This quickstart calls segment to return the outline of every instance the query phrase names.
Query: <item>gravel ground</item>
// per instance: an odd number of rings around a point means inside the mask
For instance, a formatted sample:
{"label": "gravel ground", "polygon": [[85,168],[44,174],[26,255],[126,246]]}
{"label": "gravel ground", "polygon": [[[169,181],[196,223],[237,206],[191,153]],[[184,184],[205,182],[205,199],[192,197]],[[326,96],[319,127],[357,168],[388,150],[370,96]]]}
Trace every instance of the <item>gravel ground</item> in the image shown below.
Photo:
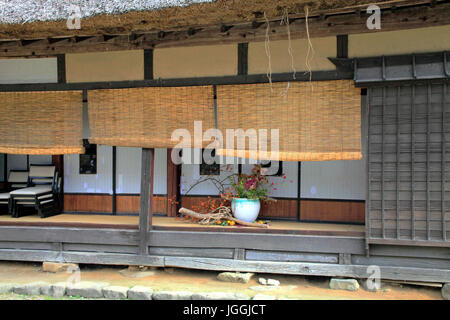
{"label": "gravel ground", "polygon": [[[360,287],[357,291],[333,290],[329,288],[330,277],[317,277],[295,276],[268,274],[255,274],[248,283],[236,283],[224,282],[217,279],[218,272],[196,270],[165,268],[155,268],[141,270],[124,266],[81,265],[80,281],[109,283],[109,285],[126,287],[141,286],[151,287],[154,292],[163,291],[188,291],[192,293],[207,292],[218,292],[236,294],[244,294],[250,297],[260,294],[273,296],[277,298],[284,298],[302,300],[442,300],[441,288],[408,285],[383,282],[381,289],[377,292],[369,292]],[[22,284],[40,281],[51,283],[64,282],[72,275],[64,272],[58,273],[42,272],[42,264],[21,262],[0,262],[0,283],[13,284]],[[53,298],[45,296],[24,296],[16,294],[0,294],[0,300],[91,300],[86,298],[76,297]],[[274,279],[280,281],[280,286],[272,288],[265,288],[257,282],[259,277]]]}

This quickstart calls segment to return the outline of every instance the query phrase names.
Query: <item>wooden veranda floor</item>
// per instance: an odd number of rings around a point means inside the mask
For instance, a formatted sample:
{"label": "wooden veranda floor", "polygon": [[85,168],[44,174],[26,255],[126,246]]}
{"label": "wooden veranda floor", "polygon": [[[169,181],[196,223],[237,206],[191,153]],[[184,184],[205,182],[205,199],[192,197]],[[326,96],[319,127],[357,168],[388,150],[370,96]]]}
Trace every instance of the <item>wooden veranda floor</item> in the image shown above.
{"label": "wooden veranda floor", "polygon": [[[205,232],[209,231],[255,233],[301,234],[312,235],[345,236],[361,237],[365,235],[364,226],[359,225],[316,223],[307,223],[291,221],[270,221],[270,227],[266,229],[258,228],[235,226],[231,227],[215,226],[205,226],[182,220],[178,218],[155,216],[152,219],[153,229],[158,230],[202,231]],[[43,226],[66,227],[95,228],[134,229],[138,229],[138,222],[139,218],[136,216],[121,216],[77,214],[62,214],[42,219],[38,215],[33,215],[17,218],[13,218],[7,215],[0,215],[0,226]]]}

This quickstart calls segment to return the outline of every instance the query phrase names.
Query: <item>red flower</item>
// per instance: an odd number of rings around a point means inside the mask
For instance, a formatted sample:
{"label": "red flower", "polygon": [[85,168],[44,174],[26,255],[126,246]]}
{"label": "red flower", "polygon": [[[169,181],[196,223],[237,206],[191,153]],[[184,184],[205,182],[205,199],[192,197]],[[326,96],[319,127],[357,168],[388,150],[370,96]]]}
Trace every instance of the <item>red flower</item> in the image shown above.
{"label": "red flower", "polygon": [[258,184],[257,180],[253,179],[249,179],[244,182],[244,187],[248,190],[252,189],[256,189]]}

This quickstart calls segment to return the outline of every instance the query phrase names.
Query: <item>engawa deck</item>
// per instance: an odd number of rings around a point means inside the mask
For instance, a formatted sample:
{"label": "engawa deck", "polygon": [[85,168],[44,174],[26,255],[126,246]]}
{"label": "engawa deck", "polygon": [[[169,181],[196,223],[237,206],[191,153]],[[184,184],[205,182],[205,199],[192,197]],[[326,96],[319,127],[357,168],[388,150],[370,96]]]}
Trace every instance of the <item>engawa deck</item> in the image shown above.
{"label": "engawa deck", "polygon": [[[364,226],[359,225],[339,224],[317,223],[307,223],[291,221],[270,221],[270,227],[267,229],[236,226],[232,227],[201,225],[177,218],[154,216],[152,218],[152,226],[154,230],[171,230],[207,232],[212,231],[216,232],[257,233],[290,234],[318,235],[364,237]],[[138,229],[139,217],[135,216],[85,215],[87,214],[62,214],[42,219],[36,215],[31,215],[18,218],[12,218],[6,215],[0,215],[0,226],[33,226],[66,227],[99,228],[126,229]]]}

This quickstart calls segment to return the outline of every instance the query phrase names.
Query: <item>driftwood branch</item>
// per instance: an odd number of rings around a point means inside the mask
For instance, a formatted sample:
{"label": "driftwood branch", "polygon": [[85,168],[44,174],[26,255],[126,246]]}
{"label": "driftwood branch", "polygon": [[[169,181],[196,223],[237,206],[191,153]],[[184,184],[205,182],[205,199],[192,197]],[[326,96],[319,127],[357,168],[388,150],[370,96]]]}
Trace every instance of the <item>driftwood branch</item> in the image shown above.
{"label": "driftwood branch", "polygon": [[184,208],[180,208],[179,211],[180,214],[190,216],[194,218],[202,220],[205,219],[217,220],[222,219],[232,220],[238,224],[245,226],[261,228],[267,228],[270,227],[266,224],[251,223],[243,221],[239,219],[234,218],[231,214],[228,215],[221,212],[217,212],[202,214],[195,212],[195,211]]}

